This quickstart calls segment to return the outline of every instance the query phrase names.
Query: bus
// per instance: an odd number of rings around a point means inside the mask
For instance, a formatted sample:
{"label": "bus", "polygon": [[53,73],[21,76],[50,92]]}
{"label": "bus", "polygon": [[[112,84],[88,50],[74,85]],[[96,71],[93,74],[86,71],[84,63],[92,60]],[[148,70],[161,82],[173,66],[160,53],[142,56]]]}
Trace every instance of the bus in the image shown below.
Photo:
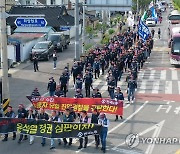
{"label": "bus", "polygon": [[170,57],[170,61],[171,65],[179,65],[180,67],[180,31],[172,35],[172,37],[170,43],[171,48]]}
{"label": "bus", "polygon": [[170,24],[180,24],[180,11],[176,10],[174,10],[169,14],[168,19]]}

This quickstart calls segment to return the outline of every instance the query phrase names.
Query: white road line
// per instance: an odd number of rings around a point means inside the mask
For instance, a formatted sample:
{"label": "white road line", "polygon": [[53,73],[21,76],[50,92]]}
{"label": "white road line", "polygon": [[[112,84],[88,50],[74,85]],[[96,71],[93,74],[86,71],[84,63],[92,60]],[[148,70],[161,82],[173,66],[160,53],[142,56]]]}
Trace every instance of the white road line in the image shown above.
{"label": "white road line", "polygon": [[166,72],[168,71],[165,70],[163,70],[161,71],[160,80],[166,80]]}
{"label": "white road line", "polygon": [[143,79],[145,72],[146,71],[143,71],[139,73],[138,76],[138,80],[141,79]]}
{"label": "white road line", "polygon": [[180,81],[178,81],[178,85],[179,95],[180,93]]}
{"label": "white road line", "polygon": [[127,104],[123,107],[124,109],[129,107],[130,105],[131,104]]}
{"label": "white road line", "polygon": [[172,73],[172,80],[178,80],[178,75],[177,70],[173,70],[171,71]]}
{"label": "white road line", "polygon": [[[140,112],[149,101],[144,101],[146,102],[142,105],[140,106],[142,107],[140,107],[133,113],[122,122],[114,127],[110,130],[108,132],[109,135],[111,133],[120,127],[125,123],[135,116],[136,114]],[[93,145],[92,144],[96,141],[91,141],[93,142],[90,142],[87,146]],[[78,153],[82,151],[84,149],[81,149],[77,151],[75,152]]]}
{"label": "white road line", "polygon": [[147,82],[143,80],[142,80],[139,88],[138,89],[138,93],[145,93],[146,85]]}
{"label": "white road line", "polygon": [[172,94],[172,81],[166,81],[165,84],[165,94]]}
{"label": "white road line", "polygon": [[156,80],[153,82],[152,93],[157,94],[159,91],[160,81]]}
{"label": "white road line", "polygon": [[151,70],[149,77],[150,80],[153,80],[154,79],[156,70]]}

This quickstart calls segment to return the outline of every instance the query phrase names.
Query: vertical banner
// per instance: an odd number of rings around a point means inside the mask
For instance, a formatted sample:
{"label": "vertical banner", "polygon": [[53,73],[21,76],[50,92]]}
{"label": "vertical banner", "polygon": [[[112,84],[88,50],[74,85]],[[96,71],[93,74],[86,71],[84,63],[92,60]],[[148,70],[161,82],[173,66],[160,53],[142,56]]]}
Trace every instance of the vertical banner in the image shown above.
{"label": "vertical banner", "polygon": [[2,103],[2,104],[4,115],[8,112],[7,108],[8,108],[10,101],[10,99],[4,99]]}

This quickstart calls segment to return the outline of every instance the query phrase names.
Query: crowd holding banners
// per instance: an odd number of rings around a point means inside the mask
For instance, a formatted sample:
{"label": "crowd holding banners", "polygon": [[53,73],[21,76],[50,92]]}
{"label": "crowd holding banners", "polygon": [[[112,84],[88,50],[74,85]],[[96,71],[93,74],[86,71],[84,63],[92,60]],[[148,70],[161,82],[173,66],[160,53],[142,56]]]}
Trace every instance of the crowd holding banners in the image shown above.
{"label": "crowd holding banners", "polygon": [[16,132],[16,131],[22,134],[29,135],[39,136],[47,138],[78,138],[85,137],[89,135],[91,135],[100,134],[101,128],[101,126],[97,124],[87,123],[82,123],[62,122],[58,122],[42,120],[28,119],[18,118],[0,118],[0,132],[1,134],[5,134],[11,132]]}
{"label": "crowd holding banners", "polygon": [[93,113],[91,112],[95,109],[94,108],[98,109],[99,112],[109,113],[110,114],[114,114],[122,116],[123,114],[123,101],[121,100],[113,100],[106,98],[82,98],[78,99],[78,98],[52,97],[35,97],[27,96],[28,99],[32,102],[33,106],[37,109],[43,108],[45,109],[52,110],[65,111],[65,109],[72,107],[73,107],[75,112],[80,112],[83,110],[87,111],[89,113]]}

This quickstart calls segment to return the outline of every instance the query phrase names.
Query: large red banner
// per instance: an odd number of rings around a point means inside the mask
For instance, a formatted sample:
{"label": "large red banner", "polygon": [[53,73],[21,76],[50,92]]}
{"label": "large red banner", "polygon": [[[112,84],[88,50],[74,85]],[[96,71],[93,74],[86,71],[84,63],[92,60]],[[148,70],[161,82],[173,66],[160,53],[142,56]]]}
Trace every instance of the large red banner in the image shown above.
{"label": "large red banner", "polygon": [[106,98],[76,98],[58,97],[35,97],[27,96],[28,99],[32,102],[33,106],[37,109],[44,108],[44,109],[53,110],[64,111],[66,108],[73,107],[75,112],[79,112],[83,110],[87,111],[88,113],[92,113],[92,112],[94,108],[98,109],[99,112],[109,113],[110,114],[123,115],[123,101],[119,101],[113,100]]}

